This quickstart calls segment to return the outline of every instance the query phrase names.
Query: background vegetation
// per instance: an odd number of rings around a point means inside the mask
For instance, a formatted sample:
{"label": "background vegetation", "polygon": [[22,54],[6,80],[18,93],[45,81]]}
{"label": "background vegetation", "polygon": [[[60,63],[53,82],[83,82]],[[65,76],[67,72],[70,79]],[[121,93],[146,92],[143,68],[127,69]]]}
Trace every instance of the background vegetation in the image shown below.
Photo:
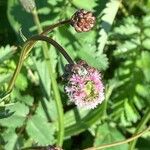
{"label": "background vegetation", "polygon": [[[42,146],[53,145],[57,143],[57,136],[59,133],[59,115],[57,111],[54,92],[51,86],[51,79],[49,73],[49,66],[52,70],[52,76],[56,78],[63,106],[64,114],[64,135],[63,148],[66,150],[79,150],[94,146],[98,146],[111,143],[117,141],[124,140],[141,131],[150,124],[150,30],[150,0],[126,0],[122,2],[115,0],[35,0],[37,9],[36,13],[27,13],[21,5],[19,0],[1,0],[0,3],[0,149],[13,150],[34,146]],[[42,49],[43,44],[39,42],[32,51],[26,60],[18,77],[11,95],[6,95],[8,84],[17,64],[20,54],[23,41],[23,34],[27,39],[49,25],[71,17],[74,12],[80,8],[93,11],[97,19],[96,25],[92,31],[85,33],[76,33],[73,28],[68,25],[56,29],[48,35],[64,47],[74,60],[82,59],[87,61],[90,65],[100,70],[103,74],[103,81],[105,85],[105,101],[94,110],[84,110],[76,108],[68,99],[63,89],[64,86],[60,78],[64,71],[64,66],[67,62],[53,47],[48,46],[49,57],[51,61],[50,66],[47,65]],[[132,150],[136,149],[143,150],[149,150],[150,146],[150,131],[148,131],[136,141],[119,146],[107,148],[111,150]],[[35,17],[37,13],[40,20],[40,25],[37,24]],[[59,145],[63,144],[60,141]]]}

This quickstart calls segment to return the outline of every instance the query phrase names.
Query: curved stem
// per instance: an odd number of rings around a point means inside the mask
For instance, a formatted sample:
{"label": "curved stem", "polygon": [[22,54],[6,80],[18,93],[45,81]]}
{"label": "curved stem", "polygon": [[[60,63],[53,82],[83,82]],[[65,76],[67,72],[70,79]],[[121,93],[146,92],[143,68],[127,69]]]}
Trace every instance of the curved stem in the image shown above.
{"label": "curved stem", "polygon": [[45,28],[44,31],[39,35],[46,35],[55,28],[61,26],[65,24],[70,24],[71,20],[69,18],[68,20],[64,20],[57,23],[49,26],[50,27]]}
{"label": "curved stem", "polygon": [[[32,41],[31,43],[31,40],[29,44],[28,42],[28,46],[31,47],[27,50],[27,48],[23,48],[22,53],[21,51],[22,58],[20,55],[19,61],[14,73],[12,78],[11,79],[7,89],[7,93],[11,92],[11,91],[13,87],[17,76],[20,71],[21,68],[19,67],[22,67],[22,59],[24,56],[24,60],[26,56],[30,51],[33,47],[36,42],[37,41]],[[55,28],[63,25],[68,24],[70,23],[70,19],[66,20],[65,20],[49,26],[50,27],[48,27],[43,31],[42,31],[43,32],[39,34],[42,35],[46,35]],[[27,51],[26,54],[23,53],[26,51]],[[40,31],[42,30],[38,30]]]}
{"label": "curved stem", "polygon": [[29,54],[29,52],[33,47],[35,43],[36,42],[31,41],[29,42],[24,44],[24,45],[21,52],[17,66],[9,83],[7,88],[7,92],[10,93],[11,92],[13,88],[17,77],[21,69],[25,58],[27,54],[28,52]]}
{"label": "curved stem", "polygon": [[[28,40],[27,41],[24,46],[20,56],[18,64],[11,80],[7,90],[9,93],[12,90],[16,80],[17,76],[19,73],[23,64],[25,58],[30,51],[32,49],[35,42],[33,42],[39,40],[47,42],[51,44],[59,50],[68,61],[68,62],[72,64],[74,63],[72,59],[71,58],[61,46],[55,41],[50,38],[49,38],[45,36],[37,35]],[[61,102],[60,95],[56,80],[54,76],[53,77],[52,73],[51,71],[51,76],[52,86],[54,93],[54,94],[56,101],[57,109],[59,118],[58,120],[59,124],[59,128],[58,141],[57,145],[62,146],[64,133],[63,115],[63,107]]]}
{"label": "curved stem", "polygon": [[[50,80],[51,78],[51,83],[54,94],[58,116],[58,122],[59,122],[58,126],[59,130],[57,136],[57,144],[58,146],[62,146],[63,142],[64,133],[63,116],[64,118],[63,113],[64,113],[63,110],[63,106],[61,100],[60,93],[58,87],[58,85],[56,81],[55,75],[53,73],[52,65],[51,60],[49,54],[48,46],[47,43],[43,43],[42,46],[44,57],[45,63],[46,61],[47,69],[49,74]],[[39,34],[43,35],[47,33],[53,29],[58,26],[60,26],[60,23],[54,24],[56,25],[51,25],[47,30],[43,31],[37,11],[36,6],[35,8],[32,12],[35,24],[36,24],[37,28]],[[31,41],[30,39],[29,41]]]}
{"label": "curved stem", "polygon": [[17,76],[20,71],[23,64],[23,62],[25,58],[30,51],[33,47],[36,42],[35,41],[39,40],[47,42],[51,44],[56,48],[58,49],[60,53],[64,56],[69,63],[74,64],[73,60],[71,58],[67,53],[64,48],[60,46],[57,42],[52,39],[45,36],[37,35],[32,37],[28,40],[27,40],[21,52],[21,53],[18,64],[13,75],[12,79],[11,79],[7,89],[8,94],[12,89],[15,83]]}
{"label": "curved stem", "polygon": [[138,138],[143,135],[146,131],[150,130],[150,126],[141,132],[126,140],[121,141],[112,143],[111,144],[107,144],[97,147],[93,147],[85,149],[83,150],[98,150],[102,149],[116,146],[128,143]]}
{"label": "curved stem", "polygon": [[63,47],[54,40],[48,37],[39,35],[36,35],[32,37],[28,40],[27,39],[27,43],[29,41],[33,41],[31,40],[36,41],[38,40],[47,42],[51,44],[57,49],[59,50],[59,51],[66,59],[70,64],[74,64],[74,61],[72,59],[67,53]]}
{"label": "curved stem", "polygon": [[[43,46],[43,50],[45,59],[48,66],[48,70],[51,78],[53,91],[54,91],[54,97],[55,95],[57,109],[58,115],[59,128],[57,145],[62,146],[63,142],[64,133],[63,116],[63,107],[61,101],[60,95],[56,80],[52,72],[52,67],[50,60],[48,56],[48,49],[46,44],[44,45]],[[24,60],[27,56],[28,54],[31,50],[36,42],[36,40],[27,40],[27,41],[24,45],[20,55],[18,64],[10,81],[7,88],[7,93],[9,93],[11,92],[13,88],[17,77],[22,67]],[[55,28],[61,26],[61,25],[70,24],[70,19],[59,22],[55,24],[51,25],[48,27],[43,31],[42,26],[41,28],[40,21],[36,10],[35,8],[32,12],[35,24],[36,24],[39,34],[40,35],[46,35]],[[58,43],[51,39],[52,40],[48,39],[50,40],[45,40],[46,41],[53,45],[55,47],[59,49],[60,51],[70,63],[73,63],[72,59],[69,56],[65,51]],[[44,40],[40,39],[43,41],[45,41]]]}
{"label": "curved stem", "polygon": [[[144,116],[138,125],[136,130],[134,134],[134,135],[138,132],[140,132],[148,121],[149,121],[150,117],[150,108],[148,108]],[[129,150],[134,150],[134,148],[136,144],[137,140],[135,140],[131,142],[129,146]]]}

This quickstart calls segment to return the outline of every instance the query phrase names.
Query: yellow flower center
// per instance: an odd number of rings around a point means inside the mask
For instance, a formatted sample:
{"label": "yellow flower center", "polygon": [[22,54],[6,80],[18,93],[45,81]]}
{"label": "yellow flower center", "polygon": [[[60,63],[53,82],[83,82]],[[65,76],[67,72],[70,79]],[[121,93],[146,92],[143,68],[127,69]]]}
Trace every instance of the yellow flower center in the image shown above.
{"label": "yellow flower center", "polygon": [[87,96],[85,100],[87,101],[91,101],[95,98],[97,97],[96,91],[95,90],[94,85],[92,81],[88,81],[85,85],[85,89],[84,90]]}

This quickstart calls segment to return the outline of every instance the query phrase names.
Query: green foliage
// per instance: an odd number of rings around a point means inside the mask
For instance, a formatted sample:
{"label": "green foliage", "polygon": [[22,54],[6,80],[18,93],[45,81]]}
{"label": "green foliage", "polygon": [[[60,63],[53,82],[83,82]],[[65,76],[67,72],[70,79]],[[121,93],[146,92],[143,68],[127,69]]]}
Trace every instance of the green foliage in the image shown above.
{"label": "green foliage", "polygon": [[[114,57],[119,61],[123,60],[120,64],[121,67],[116,69],[115,73],[115,77],[118,81],[118,86],[112,96],[112,101],[116,102],[115,103],[112,107],[113,111],[111,114],[112,117],[114,117],[114,120],[119,120],[119,123],[124,126],[129,126],[133,123],[137,122],[141,117],[140,113],[143,112],[143,108],[147,105],[149,104],[149,96],[150,91],[149,86],[149,80],[150,70],[149,68],[150,64],[149,59],[150,61],[150,53],[147,46],[147,49],[143,44],[143,43],[150,38],[145,35],[145,32],[144,32],[146,28],[150,27],[148,23],[148,16],[146,16],[139,20],[136,18],[132,16],[132,17],[125,18],[123,23],[119,27],[115,27],[112,36],[117,40],[118,44],[116,50],[115,52],[114,50]],[[119,91],[119,95],[118,93],[117,91]]]}
{"label": "green foliage", "polygon": [[102,14],[101,21],[99,35],[99,37],[97,41],[98,43],[98,55],[102,54],[104,47],[107,41],[109,31],[110,31],[111,26],[113,22],[119,7],[120,1],[118,0],[111,0],[106,3],[106,8],[102,11],[101,16]]}
{"label": "green foliage", "polygon": [[44,120],[41,116],[37,115],[35,115],[28,120],[27,128],[26,126],[27,133],[34,142],[38,143],[38,144],[43,146],[44,145],[53,144],[54,142],[54,137],[53,135],[55,130],[53,125],[47,122],[45,122],[45,118]]}
{"label": "green foliage", "polygon": [[[95,137],[94,146],[98,147],[99,146],[103,144],[111,143],[114,142],[122,140],[126,139],[125,138],[119,130],[115,127],[112,127],[108,124],[106,123],[98,127],[97,132]],[[126,144],[124,145],[118,146],[116,147],[108,148],[108,150],[126,150],[128,149],[128,145]]]}
{"label": "green foliage", "polygon": [[[68,25],[61,26],[53,31],[48,35],[58,42],[66,50],[73,60],[77,61],[81,59],[86,61],[90,65],[98,69],[103,75],[103,81],[105,85],[105,101],[94,110],[87,110],[76,108],[69,100],[64,91],[64,85],[60,78],[64,71],[64,66],[68,63],[54,47],[48,45],[48,52],[52,69],[52,76],[57,82],[63,106],[64,114],[64,143],[63,148],[67,150],[83,149],[92,146],[99,146],[127,139],[131,133],[133,134],[140,121],[144,118],[145,112],[148,108],[150,104],[150,34],[150,13],[149,8],[150,4],[150,0],[132,1],[123,1],[120,6],[120,0],[71,0],[67,1],[59,0],[35,0],[38,14],[42,28],[46,27],[61,20],[70,18],[77,9],[82,8],[93,11],[97,18],[95,27],[90,32],[80,33],[76,33],[74,29]],[[22,46],[23,42],[21,37],[29,37],[38,33],[38,27],[34,19],[34,13],[27,13],[21,5],[19,0],[9,0],[0,4],[0,9],[4,4],[7,9],[5,13],[3,8],[0,11],[4,19],[7,14],[10,26],[8,31],[3,29],[8,23],[1,21],[0,28],[0,34],[8,39],[3,42],[0,35],[0,126],[0,149],[13,150],[21,149],[25,147],[55,145],[58,139],[60,123],[58,110],[58,106],[52,84],[53,81],[50,77],[49,68],[43,54],[42,42],[36,43],[34,47],[24,62],[22,69],[17,78],[13,91],[7,93],[8,84],[16,67],[21,51],[19,50]],[[150,134],[148,134],[139,139],[137,143],[136,148],[145,150],[149,148],[149,140]],[[128,149],[128,144],[110,148],[111,150],[115,149],[124,150]],[[142,125],[146,127],[149,122],[149,120]],[[22,29],[21,36],[18,32]],[[8,43],[3,45],[2,43]]]}

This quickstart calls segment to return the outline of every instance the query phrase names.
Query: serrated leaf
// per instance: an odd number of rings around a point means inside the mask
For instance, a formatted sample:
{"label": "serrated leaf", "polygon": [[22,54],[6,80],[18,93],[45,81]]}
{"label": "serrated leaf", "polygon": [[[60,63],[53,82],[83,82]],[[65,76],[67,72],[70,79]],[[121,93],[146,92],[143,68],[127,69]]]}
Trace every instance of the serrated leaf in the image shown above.
{"label": "serrated leaf", "polygon": [[14,53],[16,49],[16,47],[10,47],[10,45],[6,45],[5,47],[0,47],[0,63],[4,62],[6,60],[12,56],[13,56]]}
{"label": "serrated leaf", "polygon": [[14,105],[7,107],[9,113],[10,113],[9,117],[2,119],[0,119],[0,123],[2,126],[11,127],[15,128],[18,127],[22,126],[27,114],[29,113],[29,108],[25,105],[22,103],[17,102],[17,103],[14,104]]}
{"label": "serrated leaf", "polygon": [[129,122],[132,121],[135,123],[138,119],[138,117],[134,110],[132,106],[128,101],[129,100],[125,100],[124,106],[125,110],[125,114],[127,119]]}
{"label": "serrated leaf", "polygon": [[136,91],[138,94],[139,95],[147,100],[148,103],[150,103],[149,101],[150,93],[150,86],[148,85],[143,85],[137,84],[136,89]]}
{"label": "serrated leaf", "polygon": [[32,106],[34,100],[32,96],[28,95],[21,95],[20,91],[18,89],[14,89],[12,93],[11,92],[12,99],[17,100],[19,102],[26,104],[28,106]]}
{"label": "serrated leaf", "polygon": [[26,128],[27,133],[33,141],[39,143],[37,144],[41,146],[52,145],[54,142],[54,134],[55,128],[52,124],[47,122],[47,120],[46,120],[41,117],[37,115],[34,115],[36,116],[32,116],[29,120]]}
{"label": "serrated leaf", "polygon": [[46,120],[52,121],[53,122],[57,121],[58,118],[56,106],[56,102],[53,100],[48,101],[46,98],[44,98],[40,100],[39,105],[36,111],[36,114],[40,116]]}
{"label": "serrated leaf", "polygon": [[103,12],[102,21],[100,27],[101,25],[101,28],[99,32],[99,37],[97,42],[99,43],[98,48],[98,53],[99,55],[102,54],[104,47],[107,41],[108,36],[108,32],[110,31],[112,23],[113,23],[115,17],[118,10],[120,4],[120,0],[111,0],[106,4],[106,8],[104,8]]}
{"label": "serrated leaf", "polygon": [[79,51],[78,54],[79,57],[81,57],[81,59],[85,60],[89,65],[94,67],[100,70],[106,70],[108,66],[108,59],[105,54],[102,54],[96,57],[95,55],[95,57],[89,53],[84,51]]}
{"label": "serrated leaf", "polygon": [[18,148],[17,144],[18,146],[18,137],[16,133],[15,134],[15,129],[14,128],[10,128],[6,130],[3,135],[4,139],[5,143],[6,141],[5,148],[7,150],[11,150],[18,149],[17,146]]}

